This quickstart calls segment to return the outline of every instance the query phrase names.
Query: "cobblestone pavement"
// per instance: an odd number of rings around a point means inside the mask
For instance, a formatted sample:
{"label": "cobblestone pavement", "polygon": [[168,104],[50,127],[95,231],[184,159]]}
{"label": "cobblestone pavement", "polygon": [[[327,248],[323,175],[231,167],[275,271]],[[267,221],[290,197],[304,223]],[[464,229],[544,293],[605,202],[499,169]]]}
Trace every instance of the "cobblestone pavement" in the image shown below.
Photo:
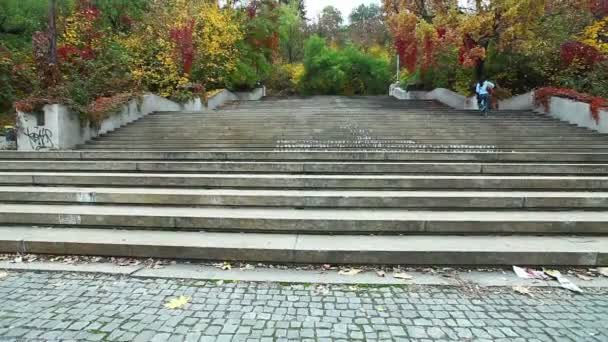
{"label": "cobblestone pavement", "polygon": [[[468,292],[466,288],[402,286],[385,287],[296,285],[253,283],[225,283],[185,280],[166,280],[69,273],[12,272],[0,281],[0,340],[16,341],[25,340],[192,341],[302,341],[371,340],[436,341],[608,341],[608,297],[603,289],[577,296],[561,290],[536,291],[533,298],[516,294],[510,289],[495,289]],[[191,302],[181,309],[173,310],[164,307],[169,300],[181,296],[189,297]]]}

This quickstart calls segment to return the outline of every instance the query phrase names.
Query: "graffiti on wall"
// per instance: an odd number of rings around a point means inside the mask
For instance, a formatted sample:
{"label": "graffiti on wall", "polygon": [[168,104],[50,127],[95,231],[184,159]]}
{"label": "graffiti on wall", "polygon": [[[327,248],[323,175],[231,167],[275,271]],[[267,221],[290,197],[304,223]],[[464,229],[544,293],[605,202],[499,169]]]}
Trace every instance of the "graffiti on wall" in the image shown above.
{"label": "graffiti on wall", "polygon": [[30,130],[30,128],[27,128],[24,133],[28,138],[32,149],[39,150],[49,148],[55,148],[52,139],[52,133],[50,130],[43,127],[37,127]]}

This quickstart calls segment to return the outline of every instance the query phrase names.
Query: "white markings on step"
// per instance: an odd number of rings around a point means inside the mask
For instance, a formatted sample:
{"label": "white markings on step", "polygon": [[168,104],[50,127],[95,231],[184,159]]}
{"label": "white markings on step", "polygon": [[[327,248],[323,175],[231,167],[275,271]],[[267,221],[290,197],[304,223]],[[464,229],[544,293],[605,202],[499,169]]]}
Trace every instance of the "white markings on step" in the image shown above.
{"label": "white markings on step", "polygon": [[66,225],[74,225],[81,224],[82,220],[80,215],[74,214],[60,214],[59,217],[59,224]]}

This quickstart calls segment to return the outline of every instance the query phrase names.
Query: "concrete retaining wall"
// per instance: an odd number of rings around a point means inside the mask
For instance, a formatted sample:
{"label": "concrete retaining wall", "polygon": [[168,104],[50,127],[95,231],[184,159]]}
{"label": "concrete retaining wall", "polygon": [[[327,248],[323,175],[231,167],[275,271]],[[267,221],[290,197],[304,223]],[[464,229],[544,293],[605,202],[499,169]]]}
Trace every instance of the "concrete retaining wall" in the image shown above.
{"label": "concrete retaining wall", "polygon": [[589,104],[569,99],[556,97],[552,97],[549,102],[549,108],[538,107],[537,111],[545,113],[553,117],[576,125],[603,133],[608,133],[608,111],[606,110],[599,111],[599,120],[597,123],[592,116]]}
{"label": "concrete retaining wall", "polygon": [[259,100],[265,96],[266,96],[266,88],[264,87],[260,87],[262,88],[257,88],[250,92],[236,92],[234,93],[238,99],[238,100],[243,101],[255,101]]}
{"label": "concrete retaining wall", "polygon": [[[556,97],[551,97],[548,109],[536,106],[534,102],[534,92],[529,92],[511,98],[499,101],[498,106],[499,110],[533,110],[549,115],[558,119],[603,133],[608,133],[608,110],[600,111],[599,116],[599,122],[595,121],[592,116],[589,104],[568,99]],[[455,109],[478,109],[477,102],[475,97],[468,98],[447,89],[439,88],[429,92],[419,91],[414,91],[408,92],[400,88],[396,85],[390,85],[389,94],[394,97],[403,100],[435,100]]]}
{"label": "concrete retaining wall", "polygon": [[438,88],[430,92],[422,91],[406,91],[395,85],[391,85],[389,91],[390,95],[402,100],[434,100],[442,103],[452,108],[461,109],[478,109],[475,97],[467,97],[444,88]]}
{"label": "concrete retaining wall", "polygon": [[[152,94],[147,94],[142,97],[141,102],[134,100],[125,105],[120,111],[103,120],[98,127],[93,127],[90,123],[82,121],[78,114],[72,112],[65,106],[57,104],[46,105],[41,113],[18,113],[17,145],[19,151],[60,150],[69,150],[98,136],[114,130],[156,111],[184,111],[199,112],[214,109],[229,101],[240,100],[239,96],[227,90],[223,90],[210,98],[209,97],[207,107],[199,97],[184,104],[180,104]],[[249,93],[242,93],[242,97],[251,100],[259,100],[266,93],[262,87]]]}
{"label": "concrete retaining wall", "polygon": [[534,92],[529,92],[527,93],[503,100],[500,100],[498,106],[500,110],[531,110],[536,108],[534,101]]}

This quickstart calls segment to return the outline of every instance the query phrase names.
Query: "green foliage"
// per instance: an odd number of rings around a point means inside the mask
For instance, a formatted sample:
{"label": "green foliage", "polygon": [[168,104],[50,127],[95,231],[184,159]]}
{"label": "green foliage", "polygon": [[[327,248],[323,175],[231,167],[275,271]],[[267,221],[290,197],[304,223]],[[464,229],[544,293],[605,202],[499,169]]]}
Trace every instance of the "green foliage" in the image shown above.
{"label": "green foliage", "polygon": [[324,39],[314,35],[305,44],[304,64],[305,72],[302,80],[301,89],[305,94],[362,95],[380,94],[385,93],[390,81],[389,61],[381,58],[376,58],[365,53],[352,46],[348,46],[342,50],[328,47]]}
{"label": "green foliage", "polygon": [[241,51],[241,56],[237,63],[236,68],[230,75],[228,79],[228,85],[230,89],[241,91],[251,90],[268,78],[272,67],[272,65],[267,60],[263,53],[257,53],[248,47],[243,45]]}
{"label": "green foliage", "polygon": [[94,0],[93,5],[101,11],[104,24],[113,30],[119,32],[128,32],[136,22],[140,21],[145,18],[146,13],[149,9],[150,4],[150,0]]}
{"label": "green foliage", "polygon": [[278,21],[279,27],[278,27],[280,42],[280,50],[282,59],[288,63],[292,63],[303,58],[303,45],[305,34],[305,23],[300,14],[297,2],[292,2],[291,4],[279,6],[279,11],[280,13]]}
{"label": "green foliage", "polygon": [[96,57],[95,59],[87,60],[81,60],[71,63],[62,63],[61,68],[63,78],[61,83],[55,91],[54,97],[60,98],[74,110],[86,116],[88,106],[98,98],[110,96],[122,92],[132,91],[132,83],[130,82],[128,64],[130,58],[128,50],[116,41],[107,41],[104,47]]}
{"label": "green foliage", "polygon": [[[35,31],[43,29],[46,25],[47,19],[48,5],[48,1],[32,0],[2,0],[0,3],[0,40],[8,48],[13,49],[27,47],[31,42],[31,36]],[[67,5],[65,1],[59,1],[59,4]]]}

